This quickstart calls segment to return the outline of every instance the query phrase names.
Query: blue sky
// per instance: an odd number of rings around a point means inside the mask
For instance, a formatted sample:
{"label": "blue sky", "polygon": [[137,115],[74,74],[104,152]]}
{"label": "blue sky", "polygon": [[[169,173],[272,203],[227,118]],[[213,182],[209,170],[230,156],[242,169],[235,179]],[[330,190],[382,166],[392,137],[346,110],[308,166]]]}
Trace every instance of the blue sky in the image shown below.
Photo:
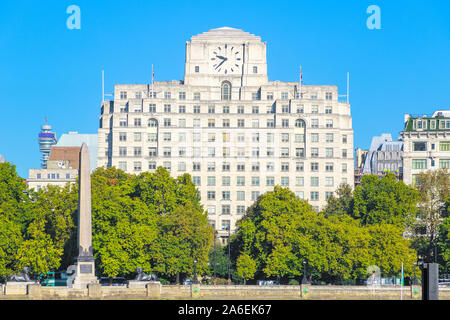
{"label": "blue sky", "polygon": [[[403,126],[404,113],[428,114],[439,108],[450,108],[450,1],[384,1],[378,0],[326,1],[145,1],[131,0],[123,1],[77,0],[39,1],[3,0],[0,5],[0,101],[2,121],[1,127],[0,154],[14,164],[22,177],[28,177],[28,169],[40,167],[40,157],[37,136],[46,116],[58,136],[69,131],[97,133],[101,96],[101,69],[106,71],[106,91],[112,92],[114,84],[127,83],[150,83],[151,65],[155,67],[156,80],[182,80],[184,75],[185,43],[192,36],[214,28],[226,26],[238,28],[259,36],[267,43],[267,52],[269,80],[298,81],[298,66],[302,65],[304,84],[325,85],[338,85],[341,94],[346,94],[346,74],[350,71],[350,97],[355,135],[355,147],[369,148],[372,136],[389,131],[396,139]],[[65,26],[69,15],[65,11],[70,4],[81,8],[81,30],[70,30]],[[370,15],[366,11],[369,5],[377,5],[381,10],[381,30],[369,30],[365,24]]]}

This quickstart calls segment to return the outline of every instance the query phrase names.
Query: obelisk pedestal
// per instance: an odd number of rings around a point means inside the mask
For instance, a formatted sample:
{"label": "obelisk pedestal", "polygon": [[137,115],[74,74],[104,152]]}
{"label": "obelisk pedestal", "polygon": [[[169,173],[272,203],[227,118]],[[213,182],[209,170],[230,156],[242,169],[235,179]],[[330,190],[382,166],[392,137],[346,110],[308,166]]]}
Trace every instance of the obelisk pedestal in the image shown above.
{"label": "obelisk pedestal", "polygon": [[68,271],[75,271],[73,275],[70,277],[69,286],[78,289],[83,289],[87,288],[88,284],[100,283],[95,275],[95,263],[93,255],[92,242],[91,197],[91,190],[90,171],[89,164],[90,160],[89,155],[89,151],[87,146],[84,142],[80,151],[79,166],[79,199],[78,222],[78,256],[74,265],[70,266]]}

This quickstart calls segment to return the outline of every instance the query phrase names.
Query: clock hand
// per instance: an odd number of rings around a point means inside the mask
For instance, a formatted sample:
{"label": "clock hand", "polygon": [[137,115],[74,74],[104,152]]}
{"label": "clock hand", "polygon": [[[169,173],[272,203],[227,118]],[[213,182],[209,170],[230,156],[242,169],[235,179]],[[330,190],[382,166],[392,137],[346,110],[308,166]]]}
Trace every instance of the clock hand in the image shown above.
{"label": "clock hand", "polygon": [[217,70],[217,68],[218,68],[227,60],[223,60],[215,69]]}
{"label": "clock hand", "polygon": [[227,58],[222,56],[217,56],[217,58],[219,58],[225,61],[226,59],[227,61]]}

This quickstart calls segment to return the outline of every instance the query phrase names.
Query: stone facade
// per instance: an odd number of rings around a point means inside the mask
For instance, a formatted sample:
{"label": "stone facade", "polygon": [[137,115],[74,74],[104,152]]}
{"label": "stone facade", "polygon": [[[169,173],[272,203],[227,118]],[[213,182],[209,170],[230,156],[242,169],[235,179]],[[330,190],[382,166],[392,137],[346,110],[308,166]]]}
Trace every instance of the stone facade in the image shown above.
{"label": "stone facade", "polygon": [[407,184],[415,185],[415,180],[419,173],[429,170],[434,170],[442,168],[450,169],[450,110],[444,110],[442,111],[436,111],[432,116],[412,116],[408,114],[405,115],[405,126],[404,131],[400,132],[404,144],[403,165],[404,176],[403,181]]}
{"label": "stone facade", "polygon": [[301,198],[307,199],[317,211],[341,183],[353,184],[353,130],[349,103],[340,101],[337,86],[328,85],[320,86],[304,85],[300,82],[269,81],[267,73],[266,44],[258,37],[243,31],[226,27],[212,30],[193,37],[186,44],[185,76],[183,81],[160,81],[147,85],[115,85],[114,101],[106,101],[102,104],[98,134],[98,166],[114,166],[135,174],[145,171],[153,171],[159,166],[167,168],[174,177],[189,172],[199,189],[204,207],[208,212],[209,219],[219,232],[219,237],[227,238],[227,228],[235,229],[235,224],[259,195],[272,190],[275,184],[288,187]]}

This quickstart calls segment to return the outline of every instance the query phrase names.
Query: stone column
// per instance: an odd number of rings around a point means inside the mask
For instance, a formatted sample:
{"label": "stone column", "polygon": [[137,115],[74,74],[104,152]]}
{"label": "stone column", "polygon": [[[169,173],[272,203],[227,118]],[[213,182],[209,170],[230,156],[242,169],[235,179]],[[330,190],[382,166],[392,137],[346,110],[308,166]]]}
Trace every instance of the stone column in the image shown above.
{"label": "stone column", "polygon": [[90,169],[89,165],[90,161],[88,146],[83,142],[80,152],[79,165],[79,199],[78,222],[78,255],[76,262],[75,270],[76,274],[73,283],[73,288],[81,289],[85,289],[88,284],[94,284],[98,283],[98,279],[95,276],[95,264],[93,255],[92,242],[91,205],[91,190]]}

